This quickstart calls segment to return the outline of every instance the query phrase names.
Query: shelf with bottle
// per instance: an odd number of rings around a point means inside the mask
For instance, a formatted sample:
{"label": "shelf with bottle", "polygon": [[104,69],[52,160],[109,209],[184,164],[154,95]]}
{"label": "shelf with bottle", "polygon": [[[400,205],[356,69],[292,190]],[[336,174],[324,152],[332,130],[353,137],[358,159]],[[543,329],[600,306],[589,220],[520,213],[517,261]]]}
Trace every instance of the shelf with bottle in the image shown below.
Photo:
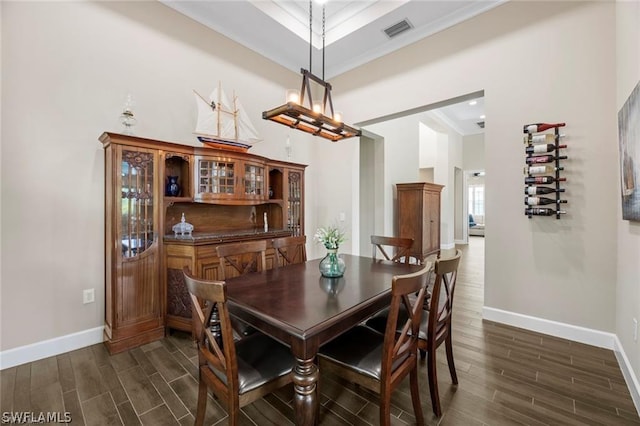
{"label": "shelf with bottle", "polygon": [[[523,125],[525,152],[525,165],[523,169],[525,176],[524,182],[526,186],[524,192],[525,215],[530,219],[534,216],[550,216],[555,215],[558,220],[566,211],[560,209],[560,204],[568,203],[566,199],[561,199],[561,195],[566,190],[559,185],[567,180],[560,173],[566,169],[560,162],[567,159],[568,155],[560,155],[560,150],[567,148],[567,144],[560,144],[560,140],[566,136],[558,130],[567,123],[533,123]],[[536,206],[555,204],[555,208]],[[553,133],[535,134],[552,129]],[[549,187],[539,185],[554,185]],[[546,193],[547,197],[540,197]]]}

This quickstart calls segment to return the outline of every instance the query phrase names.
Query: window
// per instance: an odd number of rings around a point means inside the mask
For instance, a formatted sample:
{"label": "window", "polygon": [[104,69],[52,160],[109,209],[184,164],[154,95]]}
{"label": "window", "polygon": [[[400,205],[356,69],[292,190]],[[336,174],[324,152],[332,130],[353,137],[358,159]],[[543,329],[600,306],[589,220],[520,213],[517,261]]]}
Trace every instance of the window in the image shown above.
{"label": "window", "polygon": [[484,216],[484,184],[475,184],[473,185],[469,185],[468,190],[468,199],[469,213],[473,215],[479,215]]}

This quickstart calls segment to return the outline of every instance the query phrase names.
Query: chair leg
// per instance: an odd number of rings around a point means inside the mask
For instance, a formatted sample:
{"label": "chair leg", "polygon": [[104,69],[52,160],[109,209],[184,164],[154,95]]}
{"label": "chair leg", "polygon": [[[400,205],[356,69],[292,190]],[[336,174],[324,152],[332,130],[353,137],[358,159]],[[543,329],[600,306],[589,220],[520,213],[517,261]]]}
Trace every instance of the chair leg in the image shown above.
{"label": "chair leg", "polygon": [[427,361],[428,373],[428,379],[430,391],[432,405],[434,414],[438,417],[442,416],[441,415],[441,408],[439,398],[437,379],[436,359],[435,348],[428,351]]}
{"label": "chair leg", "polygon": [[206,409],[208,391],[207,385],[201,376],[199,379],[199,387],[197,405],[197,410],[196,414],[195,425],[200,426],[204,424],[204,420]]}
{"label": "chair leg", "polygon": [[454,362],[452,344],[451,333],[449,333],[445,340],[445,345],[448,364],[453,384],[458,385],[458,380]]}
{"label": "chair leg", "polygon": [[379,421],[381,426],[390,426],[390,403],[391,395],[384,392],[380,393],[380,402],[379,400],[380,408],[380,419]]}
{"label": "chair leg", "polygon": [[240,412],[239,407],[235,406],[237,407],[229,407],[229,411],[228,416],[229,414],[228,426],[234,426],[238,425],[240,416]]}
{"label": "chair leg", "polygon": [[417,425],[424,425],[424,420],[421,403],[420,402],[420,396],[418,382],[417,363],[410,373],[410,386],[412,402]]}

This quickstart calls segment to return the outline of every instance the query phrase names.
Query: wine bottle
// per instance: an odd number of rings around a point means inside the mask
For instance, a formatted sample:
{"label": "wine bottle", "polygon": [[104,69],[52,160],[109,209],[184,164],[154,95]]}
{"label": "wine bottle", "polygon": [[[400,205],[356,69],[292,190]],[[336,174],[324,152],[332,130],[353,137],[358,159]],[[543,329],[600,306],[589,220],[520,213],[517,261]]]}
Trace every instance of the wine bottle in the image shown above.
{"label": "wine bottle", "polygon": [[530,124],[523,125],[523,133],[534,133],[565,126],[567,123],[534,123]]}
{"label": "wine bottle", "polygon": [[531,164],[550,163],[556,160],[562,160],[567,159],[567,156],[540,155],[542,156],[531,156],[526,158],[526,163]]}
{"label": "wine bottle", "polygon": [[525,205],[540,205],[567,203],[567,200],[556,200],[551,198],[545,197],[525,197],[524,201]]}
{"label": "wine bottle", "polygon": [[527,176],[529,177],[525,177],[525,184],[551,184],[557,181],[559,182],[564,181],[566,181],[566,178],[560,178],[556,179],[555,177],[551,176]]}
{"label": "wine bottle", "polygon": [[[547,143],[551,143],[555,142],[555,134],[544,134],[536,135],[528,134],[530,135],[523,136],[523,140],[524,144],[532,144]],[[565,137],[565,134],[559,134],[559,138]]]}
{"label": "wine bottle", "polygon": [[550,216],[556,214],[566,214],[566,211],[559,210],[555,210],[551,208],[525,208],[525,215],[529,215],[527,216],[533,215]]}
{"label": "wine bottle", "polygon": [[548,194],[558,192],[564,192],[565,190],[564,188],[556,189],[556,188],[540,186],[527,186],[524,191],[525,195],[533,195]]}
{"label": "wine bottle", "polygon": [[[525,148],[525,153],[530,154],[545,153],[554,151],[557,147],[553,144],[542,144],[538,145],[530,145]],[[558,149],[566,148],[568,146],[566,145],[558,145]]]}
{"label": "wine bottle", "polygon": [[524,173],[527,174],[535,174],[548,173],[552,173],[558,170],[564,170],[564,168],[562,167],[555,167],[548,165],[544,166],[534,165],[535,166],[530,166],[524,167]]}

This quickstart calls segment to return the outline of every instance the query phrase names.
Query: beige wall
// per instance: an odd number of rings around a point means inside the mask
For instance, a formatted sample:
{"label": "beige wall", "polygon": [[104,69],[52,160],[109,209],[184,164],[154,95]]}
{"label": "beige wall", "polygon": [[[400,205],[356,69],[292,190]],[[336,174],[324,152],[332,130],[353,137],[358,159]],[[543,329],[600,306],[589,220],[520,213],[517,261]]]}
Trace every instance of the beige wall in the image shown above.
{"label": "beige wall", "polygon": [[467,171],[473,171],[484,170],[485,166],[484,158],[485,154],[484,150],[485,144],[485,136],[483,132],[479,134],[463,136],[463,168]]}
{"label": "beige wall", "polygon": [[[634,222],[622,220],[619,183],[615,191],[617,206],[617,235],[618,239],[616,317],[616,333],[622,345],[636,376],[636,386],[640,391],[640,336],[638,341],[633,341],[632,319],[636,318],[640,322],[640,257],[640,222]],[[624,2],[620,1],[616,3],[617,31],[617,83],[616,112],[620,109],[633,89],[640,80],[640,2]]]}
{"label": "beige wall", "polygon": [[[334,87],[341,87],[334,102],[357,114],[353,121],[363,121],[478,91],[484,89],[486,109],[485,158],[487,187],[500,189],[487,193],[485,303],[489,307],[608,332],[615,332],[615,284],[618,189],[615,102],[615,6],[605,2],[509,2],[475,18],[334,79]],[[523,213],[523,165],[522,124],[541,121],[565,121],[568,145],[567,181],[568,215],[560,219],[540,217],[529,220]]]}
{"label": "beige wall", "polygon": [[[358,114],[357,121],[418,107],[484,89],[486,109],[485,158],[487,187],[501,189],[487,193],[485,304],[489,307],[608,332],[615,332],[615,282],[610,275],[616,266],[616,208],[619,195],[611,189],[618,187],[617,155],[616,136],[615,102],[615,8],[610,2],[509,2],[462,25],[450,29],[367,65],[367,74],[356,70],[335,78],[335,86],[351,88],[336,100],[343,110]],[[540,121],[565,121],[570,160],[567,164],[567,215],[561,219],[541,217],[529,220],[523,213],[522,201],[524,152],[521,140],[523,123]],[[363,103],[358,100],[375,97],[387,101]]]}

